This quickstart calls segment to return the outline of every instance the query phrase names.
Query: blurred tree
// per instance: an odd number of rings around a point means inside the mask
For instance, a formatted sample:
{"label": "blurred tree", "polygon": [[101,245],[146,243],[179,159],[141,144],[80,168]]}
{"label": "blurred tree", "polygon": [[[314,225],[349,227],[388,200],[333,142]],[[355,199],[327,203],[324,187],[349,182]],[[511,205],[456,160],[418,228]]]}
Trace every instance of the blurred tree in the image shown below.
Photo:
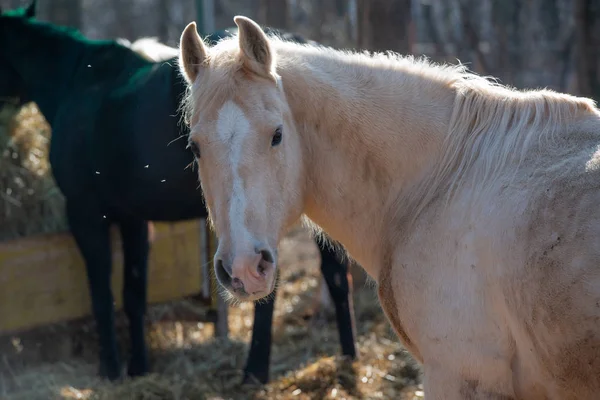
{"label": "blurred tree", "polygon": [[115,22],[115,31],[110,34],[119,37],[123,37],[133,41],[137,39],[136,27],[134,23],[132,2],[126,2],[118,0],[110,0],[110,4],[114,12]]}
{"label": "blurred tree", "polygon": [[200,34],[204,36],[209,34],[215,31],[215,0],[195,0],[196,8],[196,18],[197,28]]}
{"label": "blurred tree", "polygon": [[412,32],[413,28],[411,0],[357,0],[358,32],[357,38],[359,47],[373,51],[381,51],[392,50],[404,54],[412,52]]}
{"label": "blurred tree", "polygon": [[499,78],[501,82],[519,87],[548,87],[556,90],[567,91],[573,75],[574,19],[572,14],[573,0],[448,0],[443,2],[427,0],[421,0],[416,3],[415,16],[419,28],[419,51],[441,61],[455,62],[457,58],[479,74],[490,75]]}
{"label": "blurred tree", "polygon": [[53,23],[80,29],[82,29],[82,5],[81,0],[52,0],[52,7],[49,8],[50,12],[49,18]]}
{"label": "blurred tree", "polygon": [[576,0],[574,12],[575,16],[577,57],[577,79],[579,94],[600,100],[600,82],[598,76],[598,64],[600,39],[600,23],[599,19],[600,9],[598,0]]}
{"label": "blurred tree", "polygon": [[288,0],[260,0],[260,20],[262,24],[267,26],[285,30],[290,29],[290,18],[288,8]]}
{"label": "blurred tree", "polygon": [[159,5],[158,9],[160,17],[159,19],[158,36],[160,41],[167,42],[169,37],[171,23],[170,12],[170,0],[159,0]]}
{"label": "blurred tree", "polygon": [[339,10],[338,5],[339,2],[336,0],[312,0],[311,8],[313,12],[313,16],[312,20],[313,24],[313,28],[312,39],[318,41],[322,41],[324,36],[323,33],[323,29],[328,22],[333,16],[337,16]]}

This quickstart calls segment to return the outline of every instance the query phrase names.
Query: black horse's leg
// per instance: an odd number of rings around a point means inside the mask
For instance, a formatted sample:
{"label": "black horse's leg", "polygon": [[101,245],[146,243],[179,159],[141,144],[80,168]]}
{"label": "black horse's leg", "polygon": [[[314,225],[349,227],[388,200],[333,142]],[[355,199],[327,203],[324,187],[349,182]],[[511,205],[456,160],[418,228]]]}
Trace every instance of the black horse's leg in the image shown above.
{"label": "black horse's leg", "polygon": [[335,306],[336,316],[340,342],[342,349],[342,354],[351,357],[351,359],[356,359],[355,335],[355,327],[351,279],[348,272],[348,266],[346,262],[342,262],[334,250],[328,246],[317,242],[321,255],[321,270],[326,282]]}
{"label": "black horse's leg", "polygon": [[274,311],[274,307],[277,289],[273,293],[268,299],[255,303],[253,329],[251,343],[246,365],[244,371],[244,376],[243,383],[254,383],[257,381],[263,384],[267,383],[269,379],[270,356],[272,339],[272,324]]}
{"label": "black horse's leg", "polygon": [[144,319],[146,311],[147,297],[147,280],[149,245],[148,225],[146,221],[134,218],[121,218],[119,222],[123,248],[124,260],[124,276],[123,295],[124,311],[128,317],[131,347],[131,355],[127,372],[129,376],[139,376],[148,373],[148,359],[144,328]]}
{"label": "black horse's leg", "polygon": [[96,323],[100,350],[99,355],[100,367],[99,372],[101,376],[114,380],[119,378],[121,374],[121,369],[114,322],[114,315],[113,298],[111,290],[111,251],[109,229],[109,223],[97,203],[87,198],[82,199],[78,198],[72,199],[67,198],[67,217],[71,232],[85,261],[93,313]]}

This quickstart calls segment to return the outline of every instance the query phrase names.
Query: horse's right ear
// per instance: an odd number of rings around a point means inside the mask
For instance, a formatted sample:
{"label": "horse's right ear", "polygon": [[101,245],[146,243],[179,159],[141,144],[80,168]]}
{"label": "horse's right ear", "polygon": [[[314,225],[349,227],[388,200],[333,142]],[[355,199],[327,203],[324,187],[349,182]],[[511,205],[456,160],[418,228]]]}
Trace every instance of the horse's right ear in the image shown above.
{"label": "horse's right ear", "polygon": [[180,40],[180,44],[179,65],[181,73],[190,85],[194,82],[204,66],[207,56],[207,49],[202,39],[198,34],[195,22],[192,22],[187,25],[182,34]]}
{"label": "horse's right ear", "polygon": [[31,4],[26,8],[25,13],[26,18],[31,18],[35,17],[37,4],[37,0],[33,0]]}

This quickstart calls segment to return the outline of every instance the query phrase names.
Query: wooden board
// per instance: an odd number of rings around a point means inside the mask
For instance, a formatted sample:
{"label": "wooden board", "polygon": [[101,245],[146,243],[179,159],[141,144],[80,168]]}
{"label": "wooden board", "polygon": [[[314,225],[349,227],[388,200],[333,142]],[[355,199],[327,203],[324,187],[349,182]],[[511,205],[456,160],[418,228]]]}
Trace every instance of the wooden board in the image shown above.
{"label": "wooden board", "polygon": [[[37,326],[92,315],[84,263],[71,235],[65,233],[34,236],[0,243],[0,333],[31,328]],[[154,223],[154,240],[151,247],[148,282],[149,303],[163,302],[202,292],[203,268],[207,242],[211,244],[211,234],[200,234],[205,228],[204,220],[192,220],[175,223]],[[113,269],[112,280],[113,295],[118,309],[122,306],[123,264],[120,235],[115,226],[112,232]],[[210,248],[208,257],[210,261],[214,249]]]}

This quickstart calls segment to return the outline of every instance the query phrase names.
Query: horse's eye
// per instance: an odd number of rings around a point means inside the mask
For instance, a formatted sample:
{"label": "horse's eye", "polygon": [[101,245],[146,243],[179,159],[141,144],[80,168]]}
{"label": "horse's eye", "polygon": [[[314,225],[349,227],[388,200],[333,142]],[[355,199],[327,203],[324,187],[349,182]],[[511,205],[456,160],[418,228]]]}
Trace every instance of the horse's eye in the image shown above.
{"label": "horse's eye", "polygon": [[281,143],[282,137],[282,126],[279,126],[275,131],[275,132],[272,138],[272,142],[271,144],[272,146],[276,146]]}
{"label": "horse's eye", "polygon": [[200,158],[200,149],[198,145],[193,141],[189,141],[189,146],[192,152],[197,159]]}

